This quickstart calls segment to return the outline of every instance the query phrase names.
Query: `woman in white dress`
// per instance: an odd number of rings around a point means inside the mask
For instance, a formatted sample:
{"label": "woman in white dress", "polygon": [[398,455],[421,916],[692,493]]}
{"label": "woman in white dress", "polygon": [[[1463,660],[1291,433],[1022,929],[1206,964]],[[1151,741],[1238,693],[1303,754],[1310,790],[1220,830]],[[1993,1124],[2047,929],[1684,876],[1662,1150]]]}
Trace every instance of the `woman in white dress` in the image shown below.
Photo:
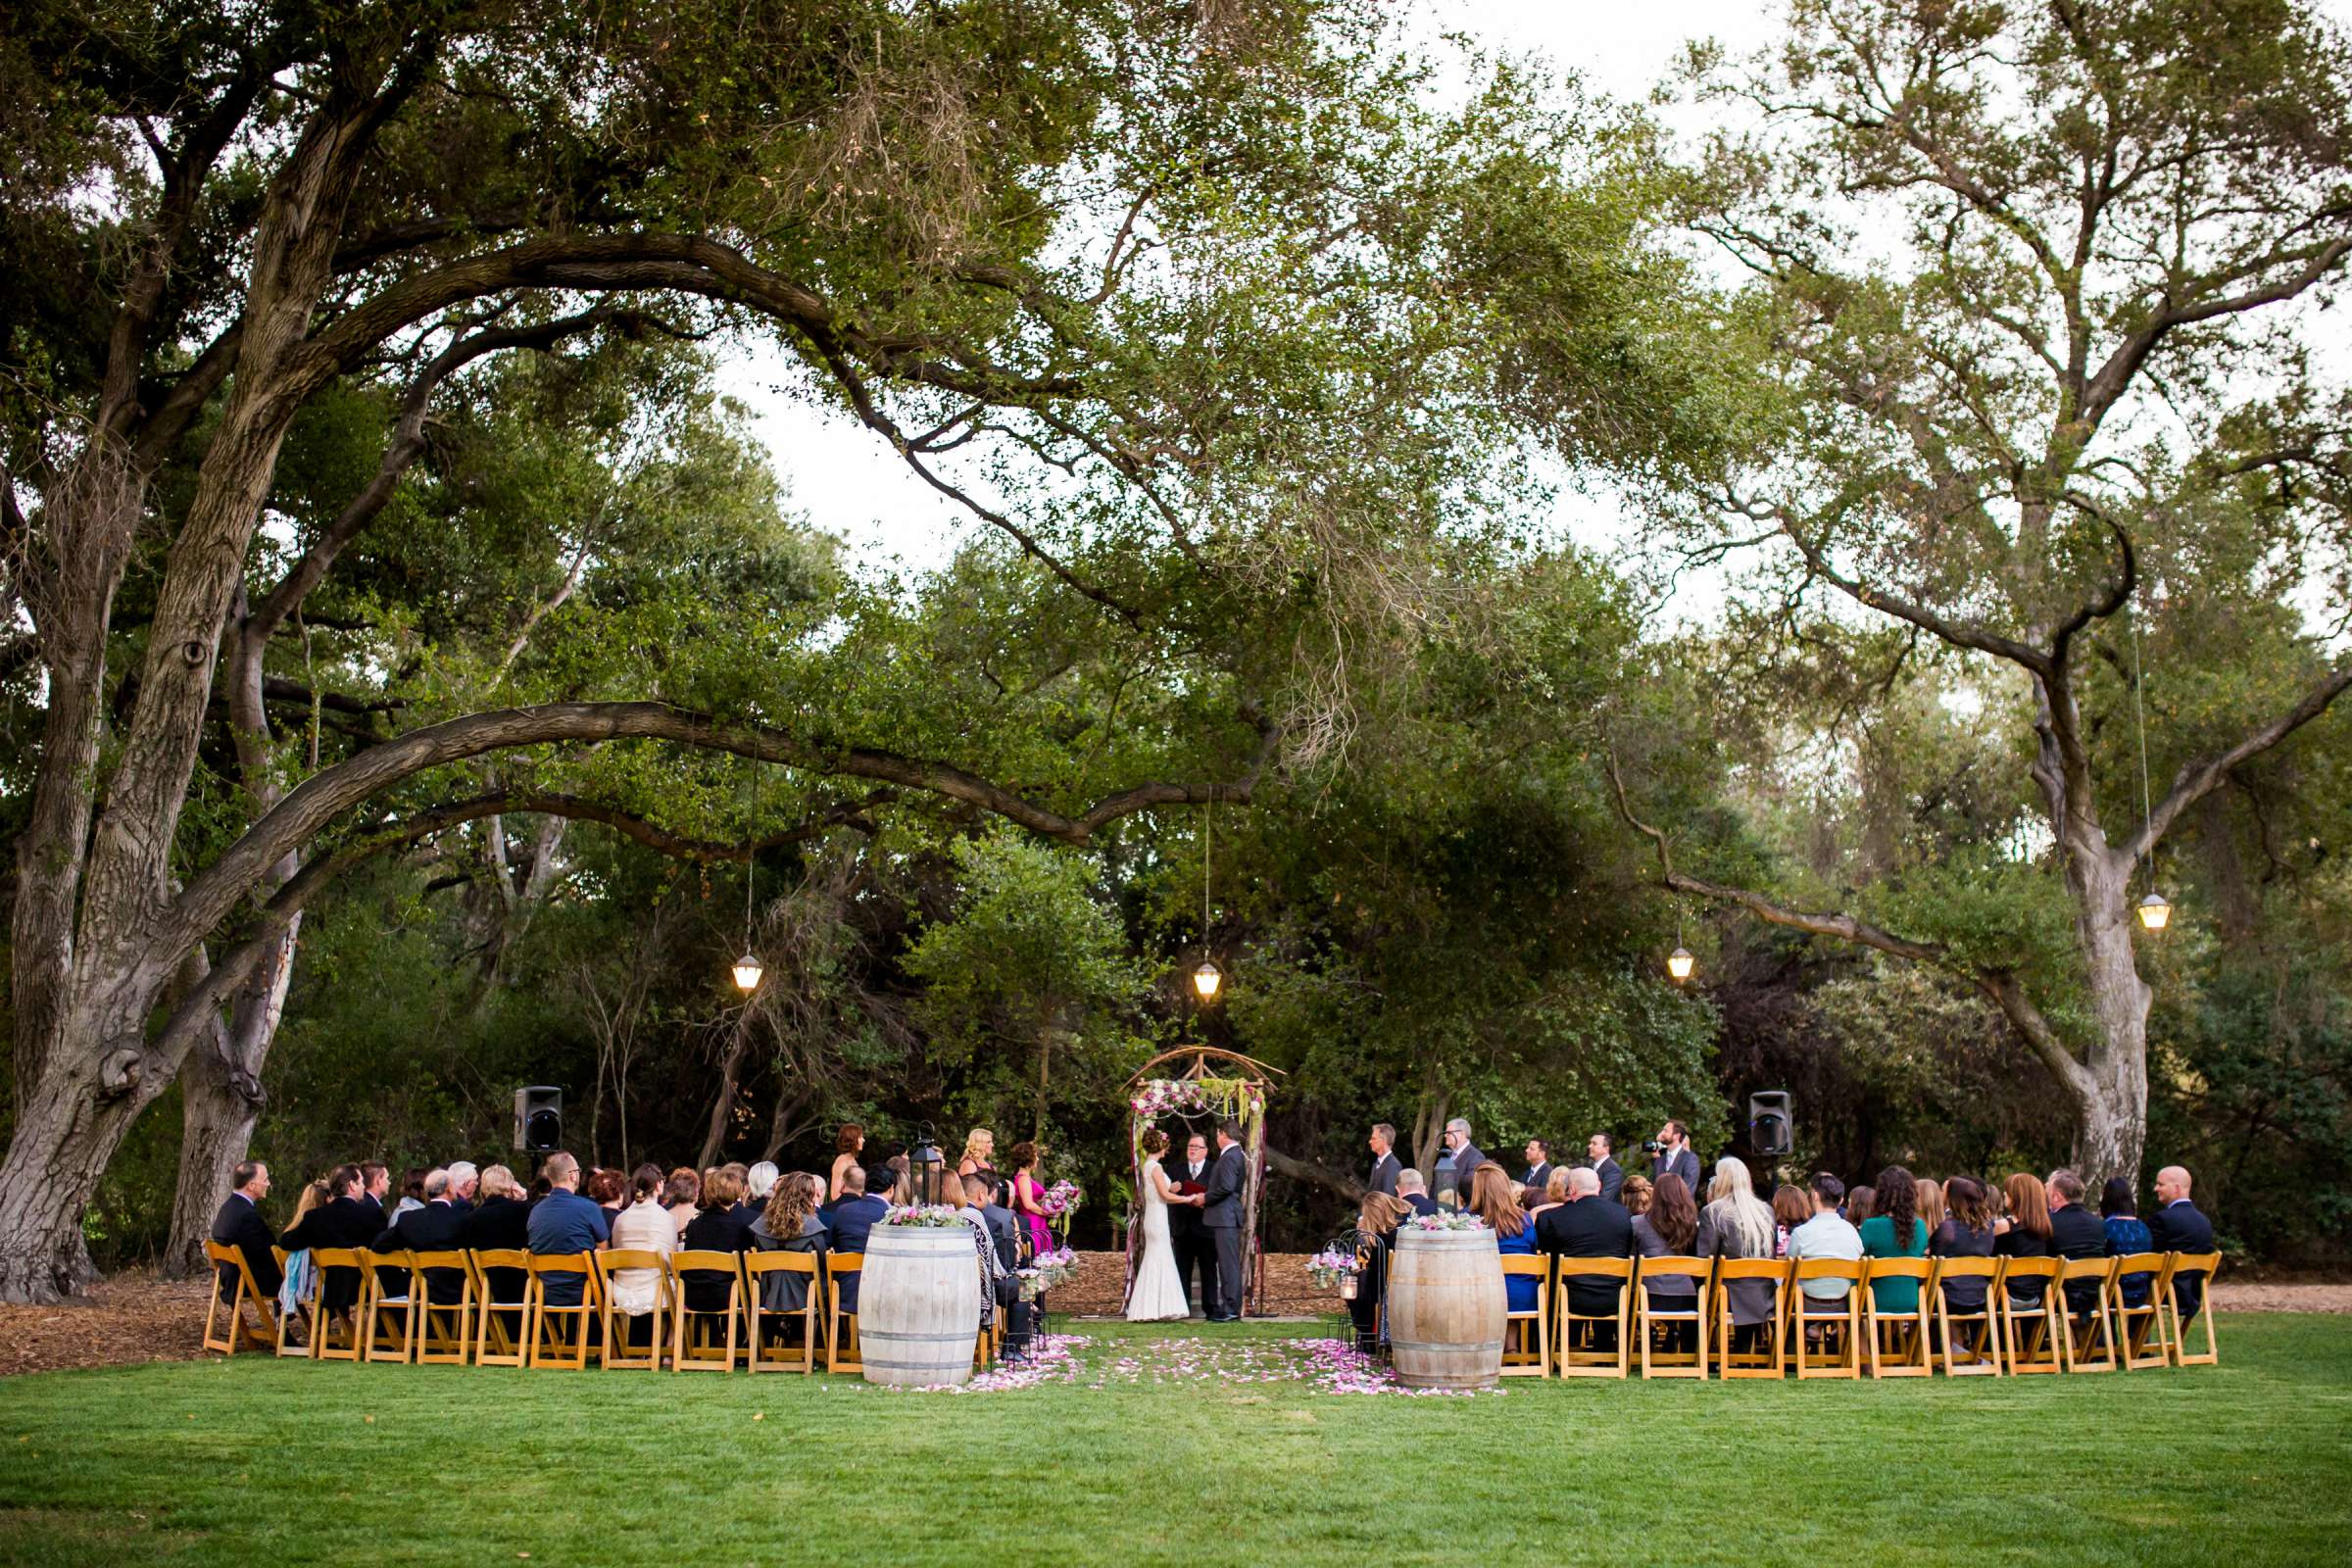
{"label": "woman in white dress", "polygon": [[1167,1147],[1166,1136],[1155,1128],[1145,1131],[1140,1146],[1145,1158],[1142,1171],[1143,1250],[1126,1309],[1126,1319],[1135,1322],[1181,1320],[1188,1316],[1188,1304],[1174,1259],[1168,1213],[1169,1203],[1198,1201],[1178,1195],[1162,1170],[1160,1158]]}

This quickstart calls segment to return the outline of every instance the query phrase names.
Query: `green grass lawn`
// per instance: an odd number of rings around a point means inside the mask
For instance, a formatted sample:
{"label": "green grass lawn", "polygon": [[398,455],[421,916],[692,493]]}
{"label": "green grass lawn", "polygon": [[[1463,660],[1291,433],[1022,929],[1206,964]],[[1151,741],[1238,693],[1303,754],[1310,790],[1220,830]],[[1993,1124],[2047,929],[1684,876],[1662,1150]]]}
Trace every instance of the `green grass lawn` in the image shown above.
{"label": "green grass lawn", "polygon": [[253,1358],[0,1380],[0,1561],[55,1563],[1290,1563],[1704,1564],[1938,1564],[2340,1561],[2352,1516],[2352,1318],[2226,1314],[2221,1367],[2094,1377],[1794,1385],[1512,1381],[1501,1396],[1423,1397],[1332,1393],[1310,1380],[1261,1377],[1291,1356],[1282,1342],[1334,1331],[1300,1324],[1186,1331],[1213,1351],[1166,1346],[1164,1332],[1090,1323],[1075,1380],[978,1395],[892,1394],[847,1379],[325,1365]]}

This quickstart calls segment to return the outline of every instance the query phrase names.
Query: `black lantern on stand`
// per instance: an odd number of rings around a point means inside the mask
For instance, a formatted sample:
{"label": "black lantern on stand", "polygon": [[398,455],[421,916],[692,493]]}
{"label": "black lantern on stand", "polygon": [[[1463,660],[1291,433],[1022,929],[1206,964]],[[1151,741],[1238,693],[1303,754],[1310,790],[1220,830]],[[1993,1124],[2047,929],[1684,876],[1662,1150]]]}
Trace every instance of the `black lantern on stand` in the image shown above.
{"label": "black lantern on stand", "polygon": [[936,1205],[942,1200],[945,1161],[931,1125],[923,1122],[919,1127],[916,1142],[907,1152],[908,1201],[918,1206]]}

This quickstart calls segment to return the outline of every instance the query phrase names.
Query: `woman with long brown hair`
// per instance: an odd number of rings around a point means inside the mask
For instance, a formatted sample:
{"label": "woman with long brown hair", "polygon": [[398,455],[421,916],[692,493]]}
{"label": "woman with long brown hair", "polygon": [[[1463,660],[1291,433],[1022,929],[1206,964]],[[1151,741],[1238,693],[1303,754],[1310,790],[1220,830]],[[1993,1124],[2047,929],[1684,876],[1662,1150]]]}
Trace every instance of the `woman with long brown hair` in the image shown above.
{"label": "woman with long brown hair", "polygon": [[849,1123],[841,1127],[837,1136],[837,1152],[832,1163],[827,1191],[827,1202],[838,1202],[842,1196],[843,1174],[852,1166],[857,1164],[864,1144],[864,1130],[860,1124]]}
{"label": "woman with long brown hair", "polygon": [[[1473,1169],[1469,1208],[1496,1234],[1498,1250],[1503,1254],[1535,1254],[1538,1230],[1532,1218],[1511,1195],[1509,1179],[1498,1164],[1487,1160]],[[1527,1275],[1506,1276],[1508,1311],[1526,1312],[1536,1310],[1538,1279]]]}
{"label": "woman with long brown hair", "polygon": [[[748,1233],[756,1250],[814,1252],[821,1260],[827,1249],[828,1232],[816,1212],[822,1189],[819,1179],[808,1172],[791,1172],[780,1177]],[[813,1281],[811,1276],[778,1271],[761,1276],[761,1306],[764,1311],[792,1313],[805,1310]]]}
{"label": "woman with long brown hair", "polygon": [[[1948,1213],[1930,1239],[1930,1254],[1941,1257],[1990,1257],[1996,1254],[1996,1217],[1994,1199],[1984,1185],[1967,1176],[1954,1176],[1943,1185]],[[1956,1278],[1943,1283],[1944,1298],[1952,1311],[1971,1313],[1982,1311],[1985,1303],[1985,1282],[1977,1278]]]}
{"label": "woman with long brown hair", "polygon": [[[1918,1258],[1927,1256],[1930,1229],[1916,1214],[1916,1183],[1908,1169],[1895,1164],[1880,1172],[1876,1190],[1877,1212],[1858,1228],[1866,1257]],[[1918,1282],[1905,1277],[1873,1282],[1872,1289],[1878,1309],[1886,1314],[1910,1314],[1918,1311]]]}
{"label": "woman with long brown hair", "polygon": [[[1668,1171],[1654,1179],[1645,1210],[1634,1216],[1631,1232],[1642,1258],[1692,1254],[1698,1219],[1697,1209],[1689,1187],[1680,1176]],[[1652,1309],[1662,1312],[1691,1312],[1696,1308],[1696,1281],[1690,1275],[1644,1275],[1643,1287]],[[1673,1323],[1670,1348],[1687,1348],[1695,1343],[1695,1325]]]}

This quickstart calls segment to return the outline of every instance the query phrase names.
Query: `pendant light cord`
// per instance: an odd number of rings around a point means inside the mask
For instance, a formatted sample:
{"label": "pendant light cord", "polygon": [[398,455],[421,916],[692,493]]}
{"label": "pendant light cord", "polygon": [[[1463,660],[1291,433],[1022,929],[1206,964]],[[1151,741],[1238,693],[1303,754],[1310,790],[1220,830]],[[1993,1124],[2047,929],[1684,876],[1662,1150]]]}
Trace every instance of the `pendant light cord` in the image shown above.
{"label": "pendant light cord", "polygon": [[[2135,727],[2137,739],[2139,775],[2143,804],[2143,833],[2152,823],[2152,810],[2144,721],[2143,677],[2138,607],[2135,603],[2131,624],[2133,648],[2133,689]],[[2156,844],[2151,836],[2148,848],[2148,879],[2152,889],[2155,882]]]}

